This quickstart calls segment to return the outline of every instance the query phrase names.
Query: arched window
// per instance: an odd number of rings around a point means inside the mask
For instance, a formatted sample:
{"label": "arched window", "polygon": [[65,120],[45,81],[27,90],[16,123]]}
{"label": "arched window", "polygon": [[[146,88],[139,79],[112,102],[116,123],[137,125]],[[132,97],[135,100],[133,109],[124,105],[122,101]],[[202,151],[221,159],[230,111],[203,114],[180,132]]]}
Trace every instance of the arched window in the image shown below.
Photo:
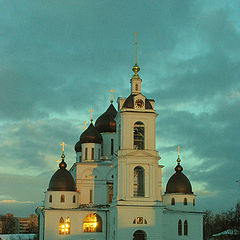
{"label": "arched window", "polygon": [[98,160],[100,160],[100,154],[101,150],[99,148],[98,150]]}
{"label": "arched window", "polygon": [[88,158],[88,148],[85,148],[85,160],[89,159]]}
{"label": "arched window", "polygon": [[134,196],[143,196],[145,195],[144,182],[145,175],[144,170],[142,167],[138,166],[134,168]]}
{"label": "arched window", "polygon": [[121,148],[121,126],[119,123],[118,128],[118,139],[119,151]]}
{"label": "arched window", "polygon": [[113,155],[114,151],[114,139],[111,139],[111,155]]}
{"label": "arched window", "polygon": [[182,235],[182,221],[180,219],[178,222],[178,235]]}
{"label": "arched window", "polygon": [[195,206],[195,199],[193,199],[193,206]]}
{"label": "arched window", "polygon": [[135,90],[138,91],[138,84],[135,85]]}
{"label": "arched window", "polygon": [[187,198],[184,198],[184,205],[185,205],[189,204],[187,202]]}
{"label": "arched window", "polygon": [[94,148],[92,148],[92,155],[91,159],[94,160]]}
{"label": "arched window", "polygon": [[65,196],[63,195],[61,195],[60,199],[60,203],[61,201],[62,203],[65,202]]}
{"label": "arched window", "polygon": [[184,235],[188,235],[188,223],[186,219],[184,222]]}
{"label": "arched window", "polygon": [[66,235],[70,234],[70,230],[71,222],[69,216],[65,221],[65,233]]}
{"label": "arched window", "polygon": [[93,192],[94,191],[90,190],[90,198],[89,202],[92,203],[93,203]]}
{"label": "arched window", "polygon": [[49,202],[52,203],[52,195],[50,195],[49,198]]}
{"label": "arched window", "polygon": [[64,220],[61,216],[59,223],[59,234],[64,234],[65,230],[64,231],[65,227]]}
{"label": "arched window", "polygon": [[102,232],[102,221],[101,217],[98,214],[94,213],[90,213],[92,214],[88,214],[84,219],[83,224],[83,232]]}
{"label": "arched window", "polygon": [[73,199],[73,203],[76,203],[76,196],[74,194]]}
{"label": "arched window", "polygon": [[172,198],[171,201],[171,205],[175,205],[175,198]]}
{"label": "arched window", "polygon": [[146,240],[147,238],[147,236],[145,232],[141,230],[136,230],[138,231],[134,232],[133,236],[133,240]]}
{"label": "arched window", "polygon": [[133,135],[134,133],[134,148],[137,149],[143,150],[144,148],[144,124],[141,122],[139,121],[135,123],[134,126]]}

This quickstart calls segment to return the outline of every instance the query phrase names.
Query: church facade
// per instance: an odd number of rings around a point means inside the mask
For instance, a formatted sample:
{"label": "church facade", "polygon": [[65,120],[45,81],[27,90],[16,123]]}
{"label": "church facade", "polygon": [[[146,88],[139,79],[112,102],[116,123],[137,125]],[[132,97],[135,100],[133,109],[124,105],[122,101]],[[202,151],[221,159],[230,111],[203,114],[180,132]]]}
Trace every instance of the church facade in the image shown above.
{"label": "church facade", "polygon": [[64,152],[58,169],[52,177],[45,195],[44,206],[38,207],[36,211],[39,217],[40,223],[39,228],[40,240],[54,240],[58,239],[85,240],[125,240],[129,239],[140,240],[173,240],[180,239],[203,240],[203,213],[196,210],[196,197],[193,192],[190,181],[183,173],[183,169],[178,155],[175,172],[170,178],[167,184],[165,193],[162,192],[162,165],[159,165],[160,158],[156,146],[156,119],[158,115],[154,108],[154,100],[146,98],[142,93],[141,88],[142,81],[138,73],[140,69],[136,63],[133,68],[134,74],[131,80],[131,92],[127,98],[118,98],[118,109],[116,110],[112,102],[106,111],[96,121],[94,126],[91,118],[91,123],[81,135],[75,146],[76,156],[76,161],[68,172]]}

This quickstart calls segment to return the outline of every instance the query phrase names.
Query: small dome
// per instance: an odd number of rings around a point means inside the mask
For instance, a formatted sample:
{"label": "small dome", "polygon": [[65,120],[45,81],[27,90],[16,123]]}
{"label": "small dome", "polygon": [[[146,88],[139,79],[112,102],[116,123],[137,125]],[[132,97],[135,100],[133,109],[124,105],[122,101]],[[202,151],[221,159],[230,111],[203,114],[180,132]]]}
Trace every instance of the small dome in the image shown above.
{"label": "small dome", "polygon": [[[73,177],[69,171],[67,170],[66,169],[67,165],[64,161],[64,157],[62,161],[59,165],[59,169],[55,172],[50,181],[48,191],[76,191],[76,185]],[[63,153],[62,158],[63,156],[65,157]]]}
{"label": "small dome", "polygon": [[92,123],[91,123],[87,129],[81,134],[80,138],[80,142],[81,144],[86,143],[97,143],[101,144],[102,142],[102,137],[101,135],[97,130]]}
{"label": "small dome", "polygon": [[81,152],[82,150],[81,143],[80,139],[75,145],[75,151],[77,152]]}
{"label": "small dome", "polygon": [[99,133],[108,132],[116,132],[116,121],[114,119],[116,116],[117,112],[113,104],[110,104],[110,105],[106,111],[96,120],[95,126]]}
{"label": "small dome", "polygon": [[192,189],[192,188],[191,184],[189,180],[182,172],[183,169],[179,162],[178,161],[178,165],[175,168],[176,173],[172,175],[168,182],[166,188],[166,192],[164,193],[176,193],[189,194],[193,194]]}
{"label": "small dome", "polygon": [[[123,108],[134,108],[134,97],[137,95],[131,94],[125,101],[123,105]],[[153,109],[151,104],[149,100],[149,99],[146,98],[145,101],[145,109]]]}

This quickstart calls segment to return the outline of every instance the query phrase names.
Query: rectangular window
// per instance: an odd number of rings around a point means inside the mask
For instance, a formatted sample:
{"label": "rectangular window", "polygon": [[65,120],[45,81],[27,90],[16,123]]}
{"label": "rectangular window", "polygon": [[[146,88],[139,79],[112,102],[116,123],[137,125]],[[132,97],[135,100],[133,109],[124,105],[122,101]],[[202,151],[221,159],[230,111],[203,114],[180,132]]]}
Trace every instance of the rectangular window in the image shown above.
{"label": "rectangular window", "polygon": [[90,159],[94,160],[94,148],[92,148],[92,158]]}
{"label": "rectangular window", "polygon": [[88,152],[87,150],[89,149],[85,148],[85,160],[87,160],[88,156],[87,158]]}
{"label": "rectangular window", "polygon": [[114,151],[114,139],[111,139],[111,155],[113,155]]}
{"label": "rectangular window", "polygon": [[93,193],[91,189],[90,192],[90,201],[88,202],[93,203]]}

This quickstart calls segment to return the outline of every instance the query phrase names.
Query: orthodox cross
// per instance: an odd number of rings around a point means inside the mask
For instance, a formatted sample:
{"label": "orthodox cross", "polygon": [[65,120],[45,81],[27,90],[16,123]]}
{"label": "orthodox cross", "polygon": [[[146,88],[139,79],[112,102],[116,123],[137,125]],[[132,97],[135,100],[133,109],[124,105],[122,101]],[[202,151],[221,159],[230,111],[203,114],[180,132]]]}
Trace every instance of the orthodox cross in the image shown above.
{"label": "orthodox cross", "polygon": [[85,131],[87,127],[87,123],[89,122],[85,121],[84,120],[85,127]]}
{"label": "orthodox cross", "polygon": [[180,150],[182,150],[180,147],[180,146],[177,147],[178,153],[178,159],[180,155]]}
{"label": "orthodox cross", "polygon": [[91,124],[93,120],[93,113],[94,109],[89,110],[91,111]]}
{"label": "orthodox cross", "polygon": [[59,163],[62,161],[58,160],[56,161],[59,166]]}
{"label": "orthodox cross", "polygon": [[111,94],[111,103],[113,103],[113,93],[116,92],[112,89],[110,90]]}
{"label": "orthodox cross", "polygon": [[67,144],[63,142],[60,144],[62,146],[62,150],[64,153],[64,146],[68,145]]}

